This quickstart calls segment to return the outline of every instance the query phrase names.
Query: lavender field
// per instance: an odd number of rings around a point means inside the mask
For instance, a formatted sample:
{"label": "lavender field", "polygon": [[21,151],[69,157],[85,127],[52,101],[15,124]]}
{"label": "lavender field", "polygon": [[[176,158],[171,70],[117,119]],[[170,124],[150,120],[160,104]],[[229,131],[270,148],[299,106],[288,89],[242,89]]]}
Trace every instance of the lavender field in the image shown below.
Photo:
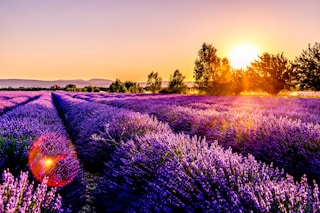
{"label": "lavender field", "polygon": [[218,97],[179,95],[160,95],[138,94],[36,92],[0,92],[0,172],[2,176],[0,192],[0,212],[202,212],[320,212],[319,190],[320,176],[320,98],[252,97]]}

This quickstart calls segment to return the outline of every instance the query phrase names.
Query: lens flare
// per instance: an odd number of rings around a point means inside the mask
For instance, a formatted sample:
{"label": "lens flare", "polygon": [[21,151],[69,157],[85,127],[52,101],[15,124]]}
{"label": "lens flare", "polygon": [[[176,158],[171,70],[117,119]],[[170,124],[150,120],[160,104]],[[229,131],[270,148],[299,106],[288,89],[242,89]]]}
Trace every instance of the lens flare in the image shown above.
{"label": "lens flare", "polygon": [[46,169],[50,168],[51,166],[55,166],[53,164],[57,163],[53,161],[52,158],[48,158],[44,160],[44,164]]}
{"label": "lens flare", "polygon": [[42,136],[35,141],[30,150],[29,155],[28,161],[30,169],[35,178],[41,182],[42,182],[45,177],[48,177],[47,185],[56,187],[65,185],[71,182],[77,174],[80,168],[80,164],[78,160],[74,149],[71,143],[68,139],[63,136],[51,133]]}

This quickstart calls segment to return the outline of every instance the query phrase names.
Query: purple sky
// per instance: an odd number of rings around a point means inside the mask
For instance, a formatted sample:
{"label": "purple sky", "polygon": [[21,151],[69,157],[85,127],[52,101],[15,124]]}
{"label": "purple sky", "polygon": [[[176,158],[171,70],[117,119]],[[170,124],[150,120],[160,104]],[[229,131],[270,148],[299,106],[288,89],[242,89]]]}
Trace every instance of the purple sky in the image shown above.
{"label": "purple sky", "polygon": [[146,81],[148,74],[152,71],[158,72],[166,81],[175,69],[179,69],[189,80],[193,80],[194,61],[203,42],[213,44],[218,50],[218,55],[226,58],[234,46],[244,43],[248,43],[256,47],[261,52],[277,53],[284,52],[285,56],[292,59],[300,54],[302,50],[307,48],[309,43],[313,44],[320,40],[319,12],[320,0],[271,0],[267,1],[237,0],[214,1],[196,0],[126,1],[90,0],[0,0],[0,79],[9,78],[41,79],[45,80],[104,78],[114,80],[118,78],[122,80]]}

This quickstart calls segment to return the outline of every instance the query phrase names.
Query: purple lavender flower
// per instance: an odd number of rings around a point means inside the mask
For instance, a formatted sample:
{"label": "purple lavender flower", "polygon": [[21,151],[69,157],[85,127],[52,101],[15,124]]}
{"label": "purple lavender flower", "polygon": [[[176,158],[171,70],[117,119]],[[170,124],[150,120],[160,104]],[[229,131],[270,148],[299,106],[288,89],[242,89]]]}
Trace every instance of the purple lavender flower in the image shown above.
{"label": "purple lavender flower", "polygon": [[196,135],[201,137],[205,137],[208,143],[213,143],[216,139],[225,148],[232,147],[233,150],[245,155],[250,154],[254,155],[257,159],[267,163],[273,162],[275,166],[282,168],[293,176],[298,179],[304,174],[308,175],[310,181],[315,178],[319,184],[320,170],[320,145],[320,125],[319,121],[320,99],[298,99],[243,97],[239,98],[231,97],[176,96],[157,96],[151,97],[145,96],[111,99],[107,94],[104,100],[91,98],[91,100],[110,105],[156,116],[159,121],[167,122],[176,133],[182,132],[192,136]]}
{"label": "purple lavender flower", "polygon": [[61,199],[60,195],[56,194],[56,188],[52,188],[49,190],[46,184],[47,180],[46,178],[42,183],[37,186],[34,186],[34,183],[29,184],[28,179],[28,172],[20,172],[20,178],[16,178],[8,171],[10,170],[5,170],[2,175],[3,183],[1,184],[0,195],[0,212],[43,212],[41,211],[50,212],[69,212],[69,210],[62,209]]}
{"label": "purple lavender flower", "polygon": [[216,143],[209,145],[204,141],[181,134],[159,134],[149,134],[126,143],[117,148],[112,160],[106,164],[106,169],[104,175],[99,184],[95,193],[96,203],[99,211],[106,212],[118,211],[175,212],[251,212],[267,212],[288,211],[292,209],[302,209],[306,212],[317,212],[320,207],[318,202],[319,196],[316,183],[313,190],[308,184],[306,177],[302,178],[301,183],[295,183],[290,175],[285,176],[284,172],[256,161],[253,156],[244,157],[229,150],[225,150]]}
{"label": "purple lavender flower", "polygon": [[[52,134],[59,136],[57,139],[62,138],[70,138],[52,102],[51,95],[50,93],[40,93],[35,99],[25,104],[20,105],[0,116],[0,144],[2,140],[3,149],[0,149],[0,172],[9,167],[12,172],[17,176],[21,170],[28,169],[27,161],[30,149],[35,140],[45,135]],[[82,206],[85,199],[85,184],[82,178],[82,172],[80,171],[73,181],[66,186],[58,189],[59,192],[64,199],[62,204],[65,208],[71,205],[72,211],[78,211]],[[66,147],[66,143],[60,143],[61,147],[59,148],[59,141],[52,145],[56,149],[62,149]],[[69,190],[66,188],[73,189],[73,191]],[[65,174],[70,174],[69,172]]]}
{"label": "purple lavender flower", "polygon": [[94,171],[103,171],[104,163],[108,161],[114,150],[120,143],[125,142],[136,137],[145,135],[145,134],[153,132],[171,132],[171,131],[168,125],[157,121],[157,120],[145,114],[138,113],[120,109],[100,104],[92,103],[69,97],[65,95],[57,94],[52,94],[57,107],[61,112],[74,140],[80,159],[87,170]]}

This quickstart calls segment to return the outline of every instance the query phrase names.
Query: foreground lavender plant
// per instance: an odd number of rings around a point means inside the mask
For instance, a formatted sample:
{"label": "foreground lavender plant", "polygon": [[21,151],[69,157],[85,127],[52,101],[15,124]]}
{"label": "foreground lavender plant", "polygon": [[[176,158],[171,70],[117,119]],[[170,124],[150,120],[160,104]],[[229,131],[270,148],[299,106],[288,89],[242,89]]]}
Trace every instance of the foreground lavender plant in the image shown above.
{"label": "foreground lavender plant", "polygon": [[111,100],[106,97],[104,101],[98,101],[110,105],[155,115],[159,121],[167,122],[176,133],[181,132],[193,136],[195,135],[205,137],[208,143],[212,143],[216,140],[225,148],[231,147],[235,151],[245,155],[252,154],[257,159],[269,164],[272,162],[275,166],[283,169],[298,180],[305,173],[311,180],[315,179],[319,185],[320,181],[320,116],[319,112],[320,108],[320,99],[289,99],[255,98],[243,97],[239,98],[231,97],[201,97],[185,96],[161,97],[147,98],[142,96],[130,99],[120,98],[116,100]]}
{"label": "foreground lavender plant", "polygon": [[[6,113],[0,116],[0,174],[8,167],[14,175],[18,175],[21,170],[26,170],[27,168],[28,158],[29,152],[36,139],[47,137],[48,141],[47,148],[54,147],[56,153],[57,152],[62,149],[67,153],[72,150],[66,148],[66,144],[72,142],[68,140],[69,136],[52,102],[51,95],[50,93],[43,93],[40,97],[26,104],[21,105]],[[63,201],[62,205],[67,208],[71,207],[73,212],[78,211],[83,205],[85,198],[85,186],[86,184],[82,179],[83,172],[79,171],[78,175],[66,186],[58,188],[59,194],[63,197]],[[56,135],[56,137],[52,137],[52,135]]]}
{"label": "foreground lavender plant", "polygon": [[98,186],[95,195],[97,207],[102,212],[224,212],[320,212],[319,189],[315,182],[313,188],[309,186],[306,177],[302,177],[301,182],[297,184],[290,175],[285,175],[284,172],[256,161],[252,155],[244,157],[240,154],[233,153],[231,149],[225,150],[216,143],[209,145],[204,141],[181,134],[148,134],[143,137],[137,138],[121,145],[113,155],[113,160],[107,163],[105,173]]}
{"label": "foreground lavender plant", "polygon": [[62,207],[62,201],[60,195],[56,195],[56,188],[51,188],[49,191],[46,184],[47,180],[46,177],[42,183],[35,187],[33,183],[29,184],[28,179],[28,172],[20,172],[20,178],[15,178],[8,169],[3,172],[3,182],[0,189],[0,212],[28,212],[32,213],[39,212],[69,212],[69,210],[64,210],[60,207]]}
{"label": "foreground lavender plant", "polygon": [[86,169],[90,171],[102,172],[104,167],[104,162],[108,162],[116,146],[120,144],[120,142],[125,142],[136,137],[144,135],[148,133],[159,133],[172,132],[168,125],[158,121],[154,118],[147,115],[143,114],[96,103],[92,103],[85,101],[69,97],[65,95],[54,93],[52,96],[58,109],[61,113],[74,139],[79,156]]}

